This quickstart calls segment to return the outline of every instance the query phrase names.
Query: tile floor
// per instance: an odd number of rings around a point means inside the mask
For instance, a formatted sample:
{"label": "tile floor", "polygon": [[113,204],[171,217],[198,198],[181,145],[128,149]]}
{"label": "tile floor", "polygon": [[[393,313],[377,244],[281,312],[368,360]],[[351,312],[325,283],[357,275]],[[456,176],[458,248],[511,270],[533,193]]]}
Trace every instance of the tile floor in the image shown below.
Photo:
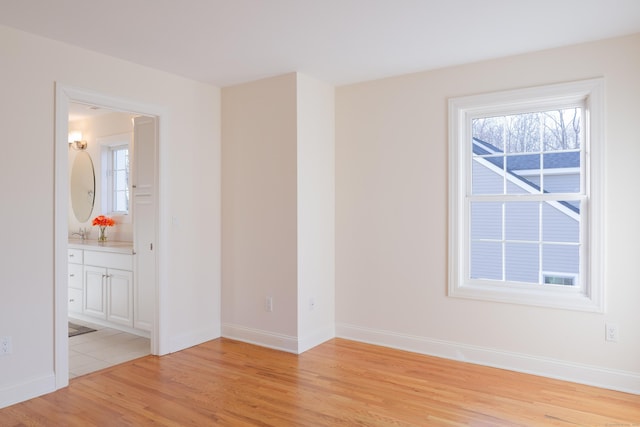
{"label": "tile floor", "polygon": [[69,338],[69,377],[73,378],[150,354],[150,339],[127,333],[117,330],[71,319],[72,323],[90,327],[97,331]]}

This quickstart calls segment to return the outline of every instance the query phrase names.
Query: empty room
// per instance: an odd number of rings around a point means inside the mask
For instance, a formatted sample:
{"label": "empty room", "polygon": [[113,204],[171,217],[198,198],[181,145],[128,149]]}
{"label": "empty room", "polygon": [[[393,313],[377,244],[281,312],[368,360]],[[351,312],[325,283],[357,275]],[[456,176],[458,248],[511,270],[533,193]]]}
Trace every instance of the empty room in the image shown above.
{"label": "empty room", "polygon": [[637,125],[640,109],[640,2],[633,0],[446,1],[424,0],[230,0],[65,2],[0,0],[0,114],[3,132],[0,315],[0,426],[211,425],[639,425],[640,413],[640,291],[634,270],[640,259],[640,223],[629,177],[640,154]]}

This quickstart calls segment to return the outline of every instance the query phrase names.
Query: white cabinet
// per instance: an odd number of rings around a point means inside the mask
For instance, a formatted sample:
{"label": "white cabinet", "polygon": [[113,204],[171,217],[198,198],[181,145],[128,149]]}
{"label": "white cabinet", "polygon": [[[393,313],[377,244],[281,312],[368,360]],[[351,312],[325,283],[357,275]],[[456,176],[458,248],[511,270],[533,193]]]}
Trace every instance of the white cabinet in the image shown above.
{"label": "white cabinet", "polygon": [[69,301],[68,306],[69,312],[74,313],[82,313],[83,293],[82,289],[68,288],[68,295]]}
{"label": "white cabinet", "polygon": [[105,290],[105,286],[106,282],[105,278],[106,274],[106,268],[90,266],[84,266],[84,286],[82,310],[84,314],[106,319]]}
{"label": "white cabinet", "polygon": [[70,249],[72,248],[68,249],[68,259],[69,263],[78,264],[82,265],[83,263],[83,250],[81,249]]}
{"label": "white cabinet", "polygon": [[87,244],[88,249],[69,248],[68,283],[69,302],[68,307],[70,316],[89,321],[94,320],[98,323],[108,326],[134,328],[134,295],[135,289],[134,272],[134,254],[123,252],[115,252],[92,247]]}
{"label": "white cabinet", "polygon": [[133,327],[133,273],[129,271],[117,269],[87,265],[84,268],[85,279],[83,309],[84,314],[97,317],[108,321],[130,327]]}
{"label": "white cabinet", "polygon": [[84,314],[105,320],[112,323],[133,327],[133,288],[132,255],[84,250],[84,282],[83,309]]}
{"label": "white cabinet", "polygon": [[68,268],[68,310],[72,313],[82,313],[83,299],[83,251],[76,249],[68,249],[68,257],[69,261]]}
{"label": "white cabinet", "polygon": [[106,289],[107,294],[106,298],[107,304],[107,321],[120,324],[131,327],[134,327],[133,316],[134,311],[133,308],[133,273],[129,271],[114,269],[107,269],[108,279]]}

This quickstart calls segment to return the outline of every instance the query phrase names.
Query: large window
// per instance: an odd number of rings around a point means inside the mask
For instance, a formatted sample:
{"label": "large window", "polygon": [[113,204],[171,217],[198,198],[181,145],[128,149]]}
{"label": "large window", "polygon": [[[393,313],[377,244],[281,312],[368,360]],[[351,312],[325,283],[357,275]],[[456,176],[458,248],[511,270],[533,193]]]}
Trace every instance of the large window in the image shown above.
{"label": "large window", "polygon": [[599,251],[601,247],[601,222],[602,106],[602,83],[599,79],[582,82],[460,98],[450,100],[450,204],[452,219],[450,226],[450,272],[449,295],[526,304],[599,311],[603,309],[603,298]]}

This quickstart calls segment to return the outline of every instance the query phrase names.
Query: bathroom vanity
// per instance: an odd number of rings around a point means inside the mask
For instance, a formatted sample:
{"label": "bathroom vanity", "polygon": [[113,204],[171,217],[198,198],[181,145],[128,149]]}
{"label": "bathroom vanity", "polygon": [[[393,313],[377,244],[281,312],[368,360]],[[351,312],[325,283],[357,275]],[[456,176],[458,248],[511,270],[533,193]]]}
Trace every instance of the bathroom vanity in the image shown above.
{"label": "bathroom vanity", "polygon": [[141,335],[148,336],[151,319],[140,319],[139,313],[149,312],[147,304],[151,304],[150,299],[139,294],[134,277],[134,255],[132,242],[101,242],[77,239],[68,241],[68,302],[69,317],[87,321]]}

